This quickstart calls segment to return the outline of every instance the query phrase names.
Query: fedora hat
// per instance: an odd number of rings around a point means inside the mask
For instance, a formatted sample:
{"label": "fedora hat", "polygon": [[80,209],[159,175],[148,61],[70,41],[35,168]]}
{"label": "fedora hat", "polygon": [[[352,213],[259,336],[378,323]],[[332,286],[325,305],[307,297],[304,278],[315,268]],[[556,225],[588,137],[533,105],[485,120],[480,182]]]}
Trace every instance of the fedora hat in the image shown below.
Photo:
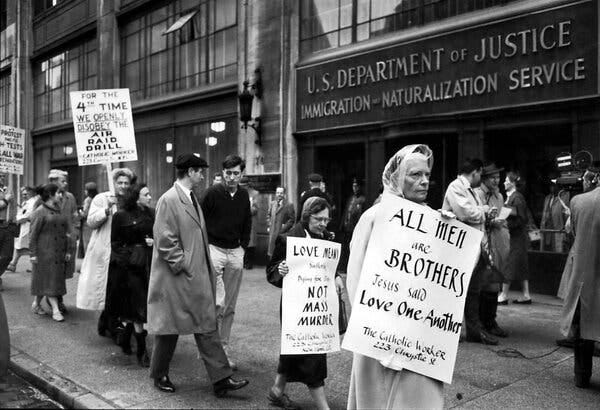
{"label": "fedora hat", "polygon": [[499,168],[494,164],[496,163],[488,163],[490,164],[484,166],[482,170],[481,176],[483,177],[487,176],[504,171],[504,168]]}

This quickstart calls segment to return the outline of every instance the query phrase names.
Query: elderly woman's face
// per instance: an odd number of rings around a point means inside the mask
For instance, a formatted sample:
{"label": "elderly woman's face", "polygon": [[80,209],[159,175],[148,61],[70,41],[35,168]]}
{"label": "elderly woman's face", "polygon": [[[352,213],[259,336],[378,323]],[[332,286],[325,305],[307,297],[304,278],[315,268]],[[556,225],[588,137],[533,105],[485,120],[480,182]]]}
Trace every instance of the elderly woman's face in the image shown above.
{"label": "elderly woman's face", "polygon": [[130,177],[125,176],[121,175],[123,176],[119,176],[115,182],[115,188],[117,195],[123,195],[127,189],[129,189],[131,182],[129,178]]}
{"label": "elderly woman's face", "polygon": [[420,158],[411,158],[407,159],[407,168],[402,190],[404,195],[405,199],[418,203],[424,203],[427,197],[430,175],[430,169],[425,158]]}
{"label": "elderly woman's face", "polygon": [[326,208],[321,211],[317,213],[310,215],[308,225],[308,229],[313,233],[318,235],[322,235],[330,221],[329,213],[329,209]]}

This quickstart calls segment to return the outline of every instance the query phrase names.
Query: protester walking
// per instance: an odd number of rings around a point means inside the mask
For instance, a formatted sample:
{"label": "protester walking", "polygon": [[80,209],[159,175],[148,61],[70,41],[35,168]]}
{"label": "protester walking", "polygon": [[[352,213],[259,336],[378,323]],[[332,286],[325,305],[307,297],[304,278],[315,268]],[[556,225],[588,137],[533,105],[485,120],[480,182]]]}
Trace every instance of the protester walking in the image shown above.
{"label": "protester walking", "polygon": [[[510,246],[510,236],[506,221],[498,218],[486,219],[485,227],[487,239],[487,246],[484,250],[487,261],[487,265],[482,278],[482,289],[480,293],[479,311],[481,323],[487,332],[497,337],[507,337],[508,333],[498,325],[496,319],[497,315],[498,295],[504,278],[503,273],[505,269]],[[504,199],[499,191],[500,172],[504,170],[492,163],[483,167],[481,185],[475,190],[482,204],[487,205],[491,209],[495,208],[499,210],[503,207]]]}
{"label": "protester walking", "polygon": [[[281,354],[279,360],[275,381],[268,394],[268,398],[271,404],[286,409],[295,409],[301,408],[284,393],[287,382],[300,382],[306,385],[318,409],[329,409],[324,388],[324,383],[327,373],[326,354],[285,355]],[[268,281],[275,286],[281,288],[285,277],[289,272],[289,268],[286,263],[286,237],[308,237],[316,239],[333,240],[332,235],[325,229],[330,221],[330,215],[331,207],[325,199],[317,197],[311,197],[305,201],[302,211],[300,221],[285,235],[280,235],[277,239],[273,255],[266,269]],[[343,280],[336,274],[335,283],[336,289],[339,295],[343,290]]]}
{"label": "protester walking", "polygon": [[236,370],[236,364],[231,360],[230,343],[230,336],[234,318],[237,300],[242,280],[244,254],[250,240],[252,219],[249,195],[245,189],[238,187],[245,168],[245,162],[238,155],[228,155],[223,162],[224,183],[214,185],[207,189],[201,203],[202,210],[206,219],[206,226],[210,248],[210,256],[217,275],[217,287],[216,300],[219,307],[217,314],[221,342],[229,360],[230,366]]}
{"label": "protester walking", "polygon": [[[108,272],[111,250],[111,231],[112,217],[117,211],[117,198],[124,195],[136,178],[133,172],[127,168],[116,168],[112,173],[115,192],[108,191],[96,195],[92,201],[86,222],[93,229],[87,251],[82,263],[77,292],[77,307],[82,309],[103,311],[112,286],[108,279]],[[106,336],[107,330],[112,337],[116,339],[118,323],[117,317],[109,317],[104,311],[99,318],[97,330],[100,336]]]}
{"label": "protester walking", "polygon": [[16,222],[19,227],[19,235],[15,240],[13,258],[10,262],[6,270],[10,272],[15,272],[20,257],[29,253],[29,238],[31,217],[36,208],[38,198],[36,197],[35,188],[27,186],[21,189],[21,195],[22,203],[16,214]]}
{"label": "protester walking", "polygon": [[111,228],[111,245],[112,249],[109,276],[114,284],[114,291],[107,300],[105,309],[108,315],[118,317],[121,324],[118,330],[117,342],[125,354],[131,354],[131,337],[133,332],[135,336],[137,346],[136,357],[141,367],[149,367],[149,359],[146,348],[146,332],[143,327],[147,317],[147,300],[149,273],[153,241],[154,210],[149,207],[151,198],[148,187],[144,184],[139,184],[134,186],[120,198],[121,204],[118,211],[113,216]]}
{"label": "protester walking", "polygon": [[[457,219],[466,224],[485,233],[485,224],[487,220],[497,217],[497,208],[485,205],[473,190],[480,185],[483,165],[482,161],[478,159],[469,159],[464,162],[459,169],[459,176],[448,186],[443,203],[443,210],[450,211],[456,215]],[[498,340],[492,335],[486,331],[480,319],[480,298],[484,280],[483,275],[485,268],[485,259],[480,257],[472,274],[467,292],[465,303],[464,317],[466,328],[466,337],[467,341],[492,345],[498,344]],[[481,247],[486,250],[487,244],[487,238],[484,234]]]}
{"label": "protester walking", "polygon": [[59,307],[58,297],[66,294],[66,279],[68,263],[73,256],[71,253],[73,240],[71,236],[72,229],[70,219],[61,213],[60,204],[60,199],[57,194],[58,186],[54,184],[46,184],[42,192],[42,205],[33,212],[30,233],[30,246],[32,267],[31,292],[35,297],[32,307],[33,314],[46,314],[40,304],[43,297],[46,297],[52,309],[52,317],[55,321],[62,322],[64,317]]}
{"label": "protester walking", "polygon": [[508,303],[508,292],[512,281],[520,281],[521,285],[522,295],[512,302],[518,304],[531,304],[532,300],[529,291],[528,277],[529,277],[528,255],[529,239],[527,231],[527,223],[528,219],[527,206],[524,196],[517,188],[522,185],[519,174],[512,171],[507,173],[504,183],[507,195],[505,206],[513,209],[507,219],[508,228],[510,233],[510,249],[505,271],[506,279],[502,286],[502,291],[498,297],[498,303],[504,305]]}
{"label": "protester walking", "polygon": [[[439,381],[405,369],[386,367],[379,361],[360,354],[354,353],[348,400],[348,409],[358,409],[371,408],[375,409],[436,408],[443,408],[443,383]],[[428,194],[430,173],[433,163],[433,153],[427,145],[408,145],[399,150],[388,162],[383,172],[382,178],[385,194],[395,195],[424,206]],[[374,205],[363,214],[355,228],[350,247],[350,255],[348,265],[347,287],[350,301],[354,301],[357,290],[376,215],[380,205]]]}
{"label": "protester walking", "polygon": [[267,214],[267,218],[269,230],[269,240],[267,254],[270,258],[273,254],[277,237],[281,234],[285,234],[294,225],[295,219],[295,212],[293,204],[289,203],[286,198],[286,192],[285,187],[276,187],[275,198],[271,203]]}
{"label": "protester walking", "polygon": [[159,198],[156,209],[156,218],[153,230],[155,243],[153,250],[148,296],[148,332],[156,336],[151,361],[151,376],[157,389],[171,393],[176,391],[169,378],[169,365],[174,353],[179,335],[193,334],[216,396],[221,398],[229,391],[240,389],[248,384],[248,380],[236,380],[231,377],[233,373],[222,345],[217,328],[215,296],[215,272],[209,257],[208,236],[202,210],[193,191],[204,178],[204,172],[208,165],[204,159],[186,153],[176,158],[177,179],[172,188]]}
{"label": "protester walking", "polygon": [[87,182],[85,185],[85,197],[80,214],[81,221],[80,223],[81,229],[80,240],[82,252],[81,254],[84,258],[91,235],[92,229],[87,223],[87,219],[89,212],[92,200],[98,193],[97,184],[94,182]]}
{"label": "protester walking", "polygon": [[560,326],[562,334],[566,336],[570,334],[574,335],[574,381],[576,386],[581,388],[589,387],[592,373],[594,342],[600,342],[600,255],[597,251],[597,247],[600,240],[600,217],[598,213],[598,205],[600,201],[600,188],[595,188],[590,191],[573,197],[570,204],[572,231],[575,239],[571,252],[573,257],[570,276],[567,285]]}

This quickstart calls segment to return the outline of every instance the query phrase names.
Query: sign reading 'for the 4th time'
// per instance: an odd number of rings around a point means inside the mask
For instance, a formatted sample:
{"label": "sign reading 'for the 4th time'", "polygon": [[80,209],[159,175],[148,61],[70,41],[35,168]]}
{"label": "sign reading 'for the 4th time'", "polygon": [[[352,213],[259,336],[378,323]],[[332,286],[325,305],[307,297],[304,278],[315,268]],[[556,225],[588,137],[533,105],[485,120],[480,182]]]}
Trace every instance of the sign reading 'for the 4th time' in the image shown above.
{"label": "sign reading 'for the 4th time'", "polygon": [[114,162],[133,161],[137,160],[137,155],[129,89],[106,89],[104,90],[71,91],[70,95],[78,159],[78,165],[106,164]]}

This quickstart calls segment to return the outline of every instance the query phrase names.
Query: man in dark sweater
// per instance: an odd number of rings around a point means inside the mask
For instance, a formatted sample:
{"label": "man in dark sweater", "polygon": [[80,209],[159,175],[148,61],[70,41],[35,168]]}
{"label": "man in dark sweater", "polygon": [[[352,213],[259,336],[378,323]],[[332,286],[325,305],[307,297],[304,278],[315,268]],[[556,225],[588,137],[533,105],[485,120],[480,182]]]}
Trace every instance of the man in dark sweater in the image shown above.
{"label": "man in dark sweater", "polygon": [[244,254],[250,240],[251,224],[252,219],[248,191],[238,186],[246,165],[238,155],[228,155],[223,162],[223,183],[214,185],[207,189],[201,203],[202,210],[206,221],[211,260],[216,271],[217,281],[216,300],[218,309],[217,314],[217,321],[222,344],[229,359],[230,367],[236,370],[236,365],[230,360],[229,339],[242,278]]}

